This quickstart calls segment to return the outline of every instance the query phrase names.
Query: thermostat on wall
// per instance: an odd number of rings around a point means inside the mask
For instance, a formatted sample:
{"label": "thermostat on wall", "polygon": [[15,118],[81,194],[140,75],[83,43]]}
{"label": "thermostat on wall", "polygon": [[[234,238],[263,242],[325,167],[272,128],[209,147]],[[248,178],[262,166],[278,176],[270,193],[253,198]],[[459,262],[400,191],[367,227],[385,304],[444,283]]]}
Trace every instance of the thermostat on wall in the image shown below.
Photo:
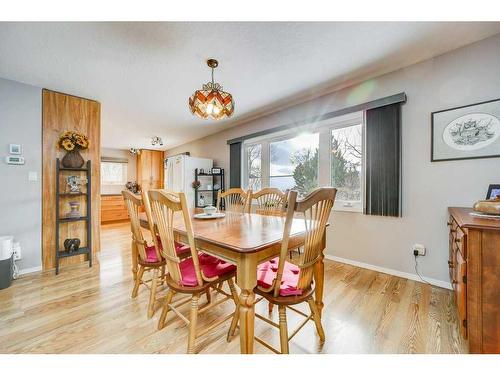
{"label": "thermostat on wall", "polygon": [[25,163],[25,161],[24,157],[20,156],[7,156],[6,159],[5,158],[7,164],[22,165],[26,164]]}

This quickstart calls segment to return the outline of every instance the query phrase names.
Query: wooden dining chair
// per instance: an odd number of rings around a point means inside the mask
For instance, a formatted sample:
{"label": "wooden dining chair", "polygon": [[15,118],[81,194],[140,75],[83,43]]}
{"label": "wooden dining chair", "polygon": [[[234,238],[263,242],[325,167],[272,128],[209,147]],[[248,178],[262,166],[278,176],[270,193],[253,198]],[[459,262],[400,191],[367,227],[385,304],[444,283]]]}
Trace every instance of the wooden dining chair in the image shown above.
{"label": "wooden dining chair", "polygon": [[224,204],[225,211],[230,211],[243,213],[246,212],[246,208],[249,201],[249,195],[251,194],[251,190],[246,192],[240,188],[231,188],[226,191],[222,192],[218,190],[217,201],[217,209],[221,209],[221,204]]}
{"label": "wooden dining chair", "polygon": [[[321,343],[326,339],[319,312],[314,299],[314,282],[313,278],[315,264],[321,260],[324,244],[323,239],[324,233],[334,202],[337,190],[333,188],[318,188],[302,200],[297,201],[297,192],[292,190],[289,194],[288,204],[280,256],[261,264],[257,268],[257,286],[253,291],[261,297],[256,303],[263,299],[279,307],[279,324],[259,314],[254,314],[260,319],[279,329],[281,352],[260,338],[255,336],[255,340],[275,352],[285,354],[289,353],[289,342],[309,320],[313,320]],[[304,220],[305,227],[305,236],[304,251],[296,261],[291,261],[287,259],[291,228],[294,217]],[[307,318],[289,335],[287,325],[286,312],[287,308]],[[310,309],[310,314],[306,314],[293,306],[307,301]],[[228,336],[228,341],[233,336],[239,316],[235,315],[231,324]]]}
{"label": "wooden dining chair", "polygon": [[[129,191],[122,191],[122,195],[129,214],[133,244],[137,249],[137,254],[138,271],[132,292],[132,298],[136,298],[140,285],[144,285],[150,289],[150,295],[147,315],[150,319],[154,314],[154,306],[156,299],[156,295],[158,284],[164,277],[166,264],[161,254],[159,244],[157,238],[153,235],[153,244],[150,246],[144,238],[140,225],[139,213],[144,204],[143,199],[139,196],[135,195]],[[143,280],[144,272],[153,270],[152,276],[150,280]],[[151,229],[152,223],[148,215],[148,222]]]}
{"label": "wooden dining chair", "polygon": [[[154,221],[157,226],[162,245],[161,252],[166,261],[167,269],[166,281],[169,288],[163,304],[163,309],[158,324],[158,329],[163,329],[169,311],[173,312],[189,325],[187,353],[195,353],[195,340],[232,317],[233,313],[219,319],[208,327],[199,332],[197,330],[197,319],[199,314],[230,299],[237,305],[238,297],[233,279],[237,267],[218,258],[198,252],[194,239],[193,229],[185,194],[166,192],[162,190],[149,190],[148,193]],[[183,222],[190,247],[191,257],[181,260],[175,250],[175,246],[173,226],[176,218]],[[199,306],[198,302],[200,295],[210,293],[211,288],[217,290],[217,296],[222,295],[222,298],[209,298],[205,306]],[[179,311],[179,307],[190,302],[190,313],[188,319]],[[187,295],[187,298],[172,302],[175,294]],[[229,289],[229,293],[218,286],[223,282],[227,282]]]}
{"label": "wooden dining chair", "polygon": [[249,203],[247,206],[248,212],[251,213],[253,208],[255,209],[255,213],[266,215],[280,216],[285,215],[286,211],[287,194],[276,188],[266,188],[254,193],[250,191],[249,199]]}

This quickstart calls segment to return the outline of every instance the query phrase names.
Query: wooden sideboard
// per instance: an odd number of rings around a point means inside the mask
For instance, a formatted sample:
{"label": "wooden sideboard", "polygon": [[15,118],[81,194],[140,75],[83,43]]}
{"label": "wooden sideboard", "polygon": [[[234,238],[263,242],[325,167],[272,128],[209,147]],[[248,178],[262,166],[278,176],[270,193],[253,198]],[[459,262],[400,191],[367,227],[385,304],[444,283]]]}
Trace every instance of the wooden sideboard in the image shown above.
{"label": "wooden sideboard", "polygon": [[500,353],[500,220],[481,218],[471,215],[472,209],[452,207],[449,210],[449,259],[448,263],[451,283],[453,287],[458,314],[461,333],[464,338],[468,340],[469,349],[470,353]]}
{"label": "wooden sideboard", "polygon": [[105,223],[124,220],[129,220],[127,209],[124,202],[123,196],[121,195],[101,195],[101,223]]}

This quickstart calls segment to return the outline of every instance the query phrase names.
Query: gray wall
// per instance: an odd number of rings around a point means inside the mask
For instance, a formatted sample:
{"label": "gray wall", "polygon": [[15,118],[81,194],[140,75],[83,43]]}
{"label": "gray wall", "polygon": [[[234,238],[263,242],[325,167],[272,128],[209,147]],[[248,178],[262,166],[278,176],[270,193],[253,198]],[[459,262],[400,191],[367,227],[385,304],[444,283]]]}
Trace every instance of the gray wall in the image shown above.
{"label": "gray wall", "polygon": [[[33,268],[41,266],[41,167],[42,163],[41,106],[41,89],[39,88],[0,78],[0,205],[1,209],[0,222],[0,235],[14,235],[15,241],[19,241],[22,249],[22,258],[17,264],[21,270]],[[8,154],[8,147],[9,143],[21,144],[26,165],[9,165],[5,163],[5,158]],[[36,172],[38,177],[36,182],[28,181],[28,171]]]}
{"label": "gray wall", "polygon": [[229,149],[225,140],[262,130],[299,121],[305,118],[404,91],[409,98],[402,111],[403,151],[403,218],[388,218],[362,215],[358,213],[334,212],[331,219],[332,226],[328,230],[327,253],[339,257],[407,273],[414,274],[413,258],[410,248],[415,243],[426,244],[428,254],[420,260],[420,271],[426,277],[448,282],[447,253],[447,206],[471,206],[478,198],[483,200],[489,183],[500,183],[500,162],[499,158],[430,163],[430,113],[437,110],[484,101],[500,97],[500,34],[492,37],[427,61],[370,80],[360,84],[252,121],[170,150],[169,154],[190,151],[192,156],[207,157],[214,159],[215,164],[229,170]]}

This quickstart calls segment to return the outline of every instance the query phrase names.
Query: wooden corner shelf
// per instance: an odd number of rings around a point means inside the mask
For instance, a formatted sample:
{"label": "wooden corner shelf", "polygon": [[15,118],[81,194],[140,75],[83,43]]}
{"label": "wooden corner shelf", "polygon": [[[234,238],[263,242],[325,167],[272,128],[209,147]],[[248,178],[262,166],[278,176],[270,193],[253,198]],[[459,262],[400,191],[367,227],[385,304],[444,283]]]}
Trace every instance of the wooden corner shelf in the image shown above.
{"label": "wooden corner shelf", "polygon": [[[91,204],[91,161],[87,160],[85,168],[70,168],[62,167],[60,159],[56,159],[56,182],[55,180],[56,191],[55,240],[56,274],[57,276],[59,272],[59,262],[61,258],[83,255],[87,255],[87,259],[89,262],[89,267],[92,267],[92,227]],[[77,251],[69,252],[60,249],[60,224],[78,222],[80,221],[86,221],[86,246],[81,247]],[[87,183],[87,191],[85,192],[74,193],[60,192],[60,179],[62,171],[81,171],[86,173]],[[86,202],[86,215],[77,217],[60,217],[59,207],[61,198],[65,198],[68,197],[87,197]]]}

